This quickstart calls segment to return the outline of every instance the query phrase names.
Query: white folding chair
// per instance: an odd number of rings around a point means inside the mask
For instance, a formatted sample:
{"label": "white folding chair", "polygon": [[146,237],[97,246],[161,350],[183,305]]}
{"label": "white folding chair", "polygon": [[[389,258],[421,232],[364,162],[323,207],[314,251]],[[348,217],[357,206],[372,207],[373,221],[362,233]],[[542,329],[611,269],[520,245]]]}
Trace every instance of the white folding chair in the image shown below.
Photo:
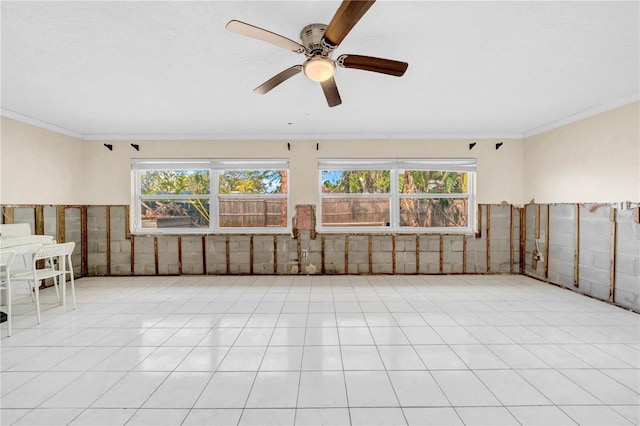
{"label": "white folding chair", "polygon": [[[66,267],[71,264],[70,256],[75,246],[74,242],[67,243],[44,245],[33,255],[31,270],[11,275],[11,281],[26,281],[33,283],[36,307],[37,319],[39,325],[41,322],[40,307],[39,300],[39,292],[40,282],[46,279],[52,278],[55,288],[58,300],[63,306],[66,294]],[[73,277],[73,273],[71,273],[71,282],[74,310],[75,308],[75,293]],[[58,277],[62,286],[63,297],[61,301],[58,289]],[[42,260],[48,261],[43,268],[38,268],[38,261]]]}
{"label": "white folding chair", "polygon": [[5,290],[5,299],[7,310],[6,314],[7,316],[7,324],[8,336],[11,336],[11,311],[12,307],[11,294],[11,265],[14,259],[15,253],[14,251],[2,251],[0,254],[0,288]]}

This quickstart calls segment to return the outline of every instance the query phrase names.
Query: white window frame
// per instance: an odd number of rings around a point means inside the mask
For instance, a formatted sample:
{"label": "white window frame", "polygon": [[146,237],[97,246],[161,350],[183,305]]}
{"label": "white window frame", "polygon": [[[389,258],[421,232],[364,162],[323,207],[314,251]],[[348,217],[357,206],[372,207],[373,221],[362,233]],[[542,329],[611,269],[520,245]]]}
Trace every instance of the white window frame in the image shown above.
{"label": "white window frame", "polygon": [[[425,233],[468,234],[473,233],[476,228],[476,213],[475,189],[476,159],[470,158],[450,159],[440,158],[428,159],[318,159],[318,215],[319,221],[318,228],[320,232],[362,232]],[[420,227],[400,226],[400,199],[405,198],[417,198],[415,197],[436,199],[447,198],[468,198],[468,218],[466,227]],[[390,226],[323,226],[322,221],[322,212],[323,198],[338,198],[343,196],[350,197],[375,198],[380,197],[390,199]],[[390,170],[390,192],[386,194],[324,194],[322,178],[323,172],[332,170]],[[400,194],[398,187],[399,175],[406,170],[468,172],[468,194],[440,194],[436,193],[418,194]]]}
{"label": "white window frame", "polygon": [[[281,159],[254,160],[250,159],[186,159],[182,160],[170,159],[136,159],[131,162],[132,189],[131,208],[132,214],[130,220],[131,229],[133,234],[206,234],[213,233],[272,234],[289,233],[291,229],[290,190],[285,194],[219,194],[219,178],[225,171],[236,170],[285,170],[287,174],[287,188],[291,187],[289,160]],[[209,211],[210,219],[208,228],[143,228],[141,218],[141,199],[160,199],[179,199],[206,198],[209,203]],[[226,198],[252,198],[285,199],[287,204],[286,227],[221,227],[219,221],[219,196]],[[141,194],[140,179],[141,173],[147,170],[208,170],[210,174],[210,183],[209,194],[204,196],[185,194],[156,195],[150,196]]]}

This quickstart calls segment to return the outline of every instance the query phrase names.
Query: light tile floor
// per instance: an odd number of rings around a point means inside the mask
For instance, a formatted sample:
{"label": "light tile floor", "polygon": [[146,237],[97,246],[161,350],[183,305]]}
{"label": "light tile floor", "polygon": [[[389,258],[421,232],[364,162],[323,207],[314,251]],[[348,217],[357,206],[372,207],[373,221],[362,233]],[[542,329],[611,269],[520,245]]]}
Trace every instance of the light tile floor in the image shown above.
{"label": "light tile floor", "polygon": [[640,315],[575,293],[520,276],[210,276],[191,277],[158,277],[84,278],[77,281],[78,310],[57,306],[53,289],[42,290],[43,323],[36,327],[34,307],[25,290],[18,289],[13,336],[1,340],[1,425],[35,425],[264,425],[268,424],[299,425],[456,425],[627,425],[640,423]]}

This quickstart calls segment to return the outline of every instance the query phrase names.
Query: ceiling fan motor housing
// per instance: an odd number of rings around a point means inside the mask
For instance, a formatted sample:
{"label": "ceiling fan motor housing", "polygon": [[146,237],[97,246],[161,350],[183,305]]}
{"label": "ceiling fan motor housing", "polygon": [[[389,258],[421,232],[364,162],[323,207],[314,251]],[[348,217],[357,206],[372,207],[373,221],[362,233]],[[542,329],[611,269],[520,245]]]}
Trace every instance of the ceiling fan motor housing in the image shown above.
{"label": "ceiling fan motor housing", "polygon": [[300,34],[300,38],[307,51],[306,54],[308,57],[319,56],[323,56],[327,57],[333,49],[328,45],[322,42],[323,35],[327,27],[325,24],[314,23],[304,27]]}

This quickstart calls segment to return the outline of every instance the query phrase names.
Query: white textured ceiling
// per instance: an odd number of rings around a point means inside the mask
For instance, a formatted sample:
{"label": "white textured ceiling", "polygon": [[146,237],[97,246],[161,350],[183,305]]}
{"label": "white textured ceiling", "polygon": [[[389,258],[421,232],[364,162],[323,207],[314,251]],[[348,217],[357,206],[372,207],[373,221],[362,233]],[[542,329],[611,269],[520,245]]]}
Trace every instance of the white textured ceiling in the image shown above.
{"label": "white textured ceiling", "polygon": [[243,1],[44,2],[2,1],[2,114],[30,119],[66,129],[85,138],[158,137],[270,138],[275,137],[414,137],[439,135],[500,136],[527,134],[573,115],[637,98],[639,89],[639,2],[615,2],[514,2],[400,1],[382,0],[374,4],[333,55],[348,53],[383,57],[409,62],[408,72],[400,78],[351,69],[338,69],[335,76],[344,104],[329,109],[319,86],[299,74],[265,95],[253,94],[252,89],[285,68],[302,63],[305,57],[225,30],[228,20],[238,19],[297,40],[300,30],[310,22],[328,23],[341,2],[337,1]]}

